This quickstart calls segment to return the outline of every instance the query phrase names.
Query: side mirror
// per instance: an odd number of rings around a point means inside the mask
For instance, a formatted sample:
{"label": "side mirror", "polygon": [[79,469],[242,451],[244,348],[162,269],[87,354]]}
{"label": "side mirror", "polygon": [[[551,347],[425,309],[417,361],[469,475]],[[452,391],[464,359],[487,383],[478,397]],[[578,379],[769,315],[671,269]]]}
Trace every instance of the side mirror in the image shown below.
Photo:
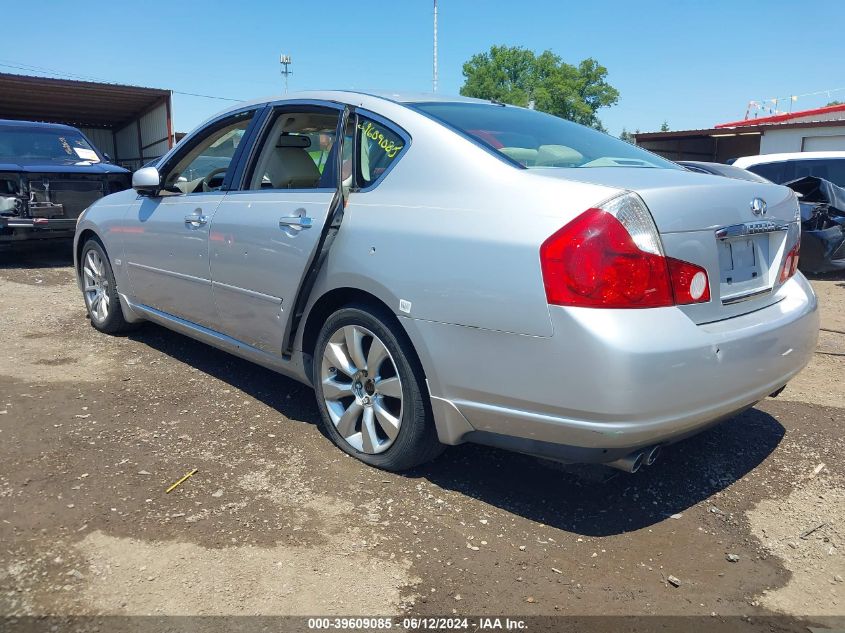
{"label": "side mirror", "polygon": [[161,188],[160,177],[158,170],[154,167],[144,167],[135,171],[132,176],[132,187],[140,194],[154,196],[158,194]]}
{"label": "side mirror", "polygon": [[103,157],[105,160],[105,162],[110,163],[113,161],[108,153],[102,153]]}

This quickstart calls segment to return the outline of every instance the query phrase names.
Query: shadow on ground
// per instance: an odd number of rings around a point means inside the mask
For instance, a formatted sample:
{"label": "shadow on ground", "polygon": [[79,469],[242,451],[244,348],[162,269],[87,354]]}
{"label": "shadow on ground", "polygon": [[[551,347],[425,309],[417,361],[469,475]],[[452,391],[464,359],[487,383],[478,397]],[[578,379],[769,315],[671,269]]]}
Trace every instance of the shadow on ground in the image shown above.
{"label": "shadow on ground", "polygon": [[[564,466],[526,456],[469,444],[450,448],[437,461],[405,474],[412,478],[424,478],[437,485],[546,525],[582,535],[604,536],[632,531],[653,525],[706,499],[740,479],[757,466],[776,448],[784,435],[784,428],[769,414],[752,408],[732,420],[666,449],[656,464],[632,475],[601,466]],[[291,420],[316,424],[319,417],[312,389],[268,370],[157,326],[149,324],[132,334],[132,338],[221,380],[277,410]]]}
{"label": "shadow on ground", "polygon": [[526,518],[563,530],[589,536],[609,536],[648,527],[705,500],[745,476],[775,450],[785,433],[783,426],[772,416],[758,409],[751,409],[731,420],[665,449],[657,463],[632,475],[601,466],[582,465],[565,466],[525,456],[474,445],[463,445],[450,450],[442,459],[421,469],[421,475],[440,486],[457,491]]}
{"label": "shadow on ground", "polygon": [[72,239],[68,238],[61,239],[39,240],[11,243],[0,243],[0,269],[23,269],[68,267],[73,265],[72,251],[73,253]]}

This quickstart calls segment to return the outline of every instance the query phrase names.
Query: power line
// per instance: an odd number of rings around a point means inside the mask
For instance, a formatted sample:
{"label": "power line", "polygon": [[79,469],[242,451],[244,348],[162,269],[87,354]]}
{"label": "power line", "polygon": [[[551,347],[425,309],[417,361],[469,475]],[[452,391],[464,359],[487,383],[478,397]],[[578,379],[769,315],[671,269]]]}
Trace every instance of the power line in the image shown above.
{"label": "power line", "polygon": [[[18,63],[11,63],[7,60],[0,60],[0,67],[11,68],[22,71],[53,75],[59,78],[90,81],[116,85],[122,85],[105,79],[91,76],[75,74],[48,68]],[[172,93],[181,95],[234,102],[239,102],[244,100],[242,99],[225,97],[221,96],[187,92],[175,90],[171,90]]]}

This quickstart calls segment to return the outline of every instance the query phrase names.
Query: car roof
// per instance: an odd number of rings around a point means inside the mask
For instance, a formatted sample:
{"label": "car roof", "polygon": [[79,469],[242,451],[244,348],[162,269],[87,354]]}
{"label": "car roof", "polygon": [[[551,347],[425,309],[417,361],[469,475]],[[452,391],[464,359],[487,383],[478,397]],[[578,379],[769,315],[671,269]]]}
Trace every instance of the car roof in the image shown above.
{"label": "car roof", "polygon": [[269,103],[303,100],[329,101],[365,107],[377,107],[378,103],[390,103],[405,106],[415,103],[431,102],[456,103],[473,103],[490,104],[492,101],[454,95],[445,95],[437,93],[411,92],[371,91],[344,89],[335,90],[318,90],[294,92],[282,95],[267,96],[239,103],[226,108],[211,117],[201,125],[232,112],[253,106]]}
{"label": "car roof", "polygon": [[31,128],[65,130],[78,130],[75,127],[63,124],[16,120],[0,119],[0,126],[7,127]]}
{"label": "car roof", "polygon": [[733,164],[739,167],[747,167],[753,165],[788,161],[793,160],[834,159],[845,159],[845,151],[816,151],[812,152],[777,153],[742,157],[736,159]]}

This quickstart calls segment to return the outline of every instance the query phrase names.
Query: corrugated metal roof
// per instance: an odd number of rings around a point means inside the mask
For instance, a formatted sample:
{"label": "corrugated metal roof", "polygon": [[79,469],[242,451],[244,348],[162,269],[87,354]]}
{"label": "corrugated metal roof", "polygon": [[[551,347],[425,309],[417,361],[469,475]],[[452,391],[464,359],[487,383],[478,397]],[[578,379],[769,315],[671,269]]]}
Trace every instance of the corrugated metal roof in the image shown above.
{"label": "corrugated metal roof", "polygon": [[91,82],[0,73],[0,118],[66,123],[77,126],[107,128],[115,129],[135,119],[150,109],[170,98],[170,90],[125,85]]}

